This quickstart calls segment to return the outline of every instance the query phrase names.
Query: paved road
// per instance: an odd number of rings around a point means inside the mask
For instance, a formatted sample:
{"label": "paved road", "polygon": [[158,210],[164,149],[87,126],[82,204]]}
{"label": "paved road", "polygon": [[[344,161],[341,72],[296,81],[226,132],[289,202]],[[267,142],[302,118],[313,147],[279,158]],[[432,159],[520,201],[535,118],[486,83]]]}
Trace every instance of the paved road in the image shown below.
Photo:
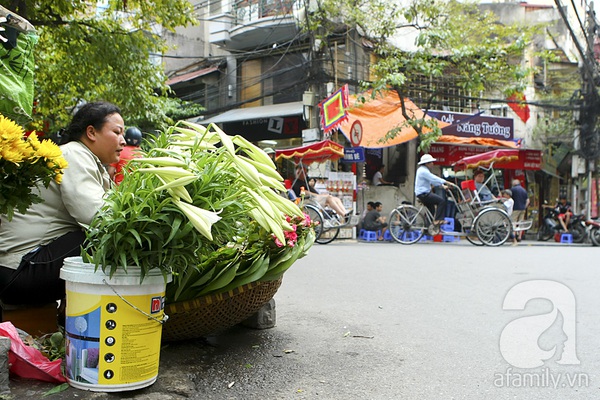
{"label": "paved road", "polygon": [[[164,345],[161,354],[161,365],[158,381],[149,388],[121,394],[90,393],[72,389],[48,398],[67,399],[344,399],[600,399],[600,353],[597,348],[600,323],[597,289],[600,276],[597,262],[600,248],[533,243],[495,248],[473,246],[467,243],[421,243],[410,246],[387,243],[363,243],[340,241],[325,246],[317,245],[288,271],[277,295],[277,327],[259,331],[236,327],[221,335],[202,340]],[[52,386],[12,381],[11,386],[14,398],[37,398]],[[512,287],[510,299],[520,294],[525,310],[505,310],[502,303]],[[537,358],[547,360],[542,367],[519,369],[519,365]],[[533,286],[522,285],[526,281],[534,281]]]}

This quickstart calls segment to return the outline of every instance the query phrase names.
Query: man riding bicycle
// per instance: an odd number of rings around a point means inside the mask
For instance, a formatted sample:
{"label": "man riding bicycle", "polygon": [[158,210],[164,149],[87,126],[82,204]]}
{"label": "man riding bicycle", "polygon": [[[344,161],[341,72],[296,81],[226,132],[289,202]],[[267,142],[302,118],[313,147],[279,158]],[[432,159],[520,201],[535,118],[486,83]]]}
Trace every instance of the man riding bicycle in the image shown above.
{"label": "man riding bicycle", "polygon": [[441,225],[445,222],[444,217],[446,209],[446,199],[432,192],[432,187],[441,186],[445,189],[448,189],[448,182],[430,172],[429,167],[436,159],[429,154],[424,154],[419,161],[415,179],[415,195],[429,210],[434,217],[433,225]]}

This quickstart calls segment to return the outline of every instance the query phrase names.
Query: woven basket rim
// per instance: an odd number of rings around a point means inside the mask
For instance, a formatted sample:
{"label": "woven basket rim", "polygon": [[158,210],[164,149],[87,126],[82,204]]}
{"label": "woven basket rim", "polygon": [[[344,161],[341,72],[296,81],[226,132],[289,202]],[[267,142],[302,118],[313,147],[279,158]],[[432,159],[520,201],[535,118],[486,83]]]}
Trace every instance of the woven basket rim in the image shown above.
{"label": "woven basket rim", "polygon": [[168,323],[163,327],[162,336],[163,341],[171,341],[193,339],[215,333],[240,323],[255,313],[274,296],[282,282],[282,276],[277,280],[255,282],[241,286],[230,291],[218,294],[208,295],[185,301],[165,305],[165,314],[170,316]]}
{"label": "woven basket rim", "polygon": [[165,304],[165,312],[171,314],[187,312],[191,309],[198,308],[202,306],[214,304],[236,296],[244,292],[255,288],[258,286],[266,284],[273,284],[277,282],[281,282],[282,278],[277,279],[279,280],[269,281],[257,281],[246,284],[225,292],[213,294],[209,294],[199,297],[193,299],[170,303]]}

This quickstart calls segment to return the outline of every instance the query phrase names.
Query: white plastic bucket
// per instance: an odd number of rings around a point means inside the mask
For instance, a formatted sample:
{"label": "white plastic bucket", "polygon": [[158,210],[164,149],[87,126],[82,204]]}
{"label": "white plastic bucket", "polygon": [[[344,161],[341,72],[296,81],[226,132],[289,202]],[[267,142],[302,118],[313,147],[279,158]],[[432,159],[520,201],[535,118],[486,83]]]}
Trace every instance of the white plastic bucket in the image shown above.
{"label": "white plastic bucket", "polygon": [[159,270],[150,270],[140,285],[140,268],[128,267],[128,271],[117,271],[111,279],[99,269],[95,271],[95,265],[83,262],[81,257],[70,257],[65,259],[59,275],[66,283],[66,321],[65,325],[66,343],[66,364],[65,373],[70,385],[77,388],[92,391],[113,392],[143,388],[154,383],[158,374],[162,324],[166,319],[164,315],[165,278]]}

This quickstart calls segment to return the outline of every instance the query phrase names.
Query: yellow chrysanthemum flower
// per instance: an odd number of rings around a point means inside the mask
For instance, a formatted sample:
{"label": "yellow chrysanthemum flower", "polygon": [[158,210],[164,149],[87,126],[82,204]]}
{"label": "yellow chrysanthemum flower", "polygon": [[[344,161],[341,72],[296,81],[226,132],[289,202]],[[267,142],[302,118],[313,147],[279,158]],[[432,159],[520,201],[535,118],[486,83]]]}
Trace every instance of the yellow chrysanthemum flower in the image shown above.
{"label": "yellow chrysanthemum flower", "polygon": [[[68,165],[62,154],[61,148],[49,140],[40,141],[35,131],[25,138],[23,128],[4,116],[0,115],[0,170],[7,172],[0,181],[0,214],[7,215],[9,221],[16,210],[23,212],[33,203],[43,200],[32,191],[35,185],[42,182],[45,187],[49,186],[51,179],[60,184],[63,178],[63,171]],[[14,184],[18,179],[18,183],[16,190]],[[9,163],[16,164],[16,168]],[[7,183],[6,189],[2,186]]]}
{"label": "yellow chrysanthemum flower", "polygon": [[22,154],[24,159],[29,158],[33,156],[34,152],[31,146],[22,138],[13,142],[13,151],[18,152]]}
{"label": "yellow chrysanthemum flower", "polygon": [[13,163],[17,164],[23,161],[24,157],[23,153],[19,151],[15,151],[13,148],[5,147],[1,149],[0,150],[0,158]]}
{"label": "yellow chrysanthemum flower", "polygon": [[39,149],[40,145],[41,145],[36,133],[34,132],[33,132],[28,136],[27,141],[32,148],[36,151]]}
{"label": "yellow chrysanthemum flower", "polygon": [[21,140],[23,136],[24,132],[23,128],[16,124],[16,123],[0,114],[0,139],[2,140],[11,141],[17,139]]}
{"label": "yellow chrysanthemum flower", "polygon": [[62,156],[53,160],[55,162],[59,169],[63,170],[67,168],[68,167],[68,163]]}
{"label": "yellow chrysanthemum flower", "polygon": [[[60,148],[54,143],[49,140],[44,140],[40,143],[37,139],[29,142],[33,142],[37,141],[37,148],[35,144],[34,147],[36,149],[35,156],[39,157],[43,157],[49,159],[54,159],[62,156],[62,152]],[[30,137],[38,135],[32,134],[31,133]]]}

